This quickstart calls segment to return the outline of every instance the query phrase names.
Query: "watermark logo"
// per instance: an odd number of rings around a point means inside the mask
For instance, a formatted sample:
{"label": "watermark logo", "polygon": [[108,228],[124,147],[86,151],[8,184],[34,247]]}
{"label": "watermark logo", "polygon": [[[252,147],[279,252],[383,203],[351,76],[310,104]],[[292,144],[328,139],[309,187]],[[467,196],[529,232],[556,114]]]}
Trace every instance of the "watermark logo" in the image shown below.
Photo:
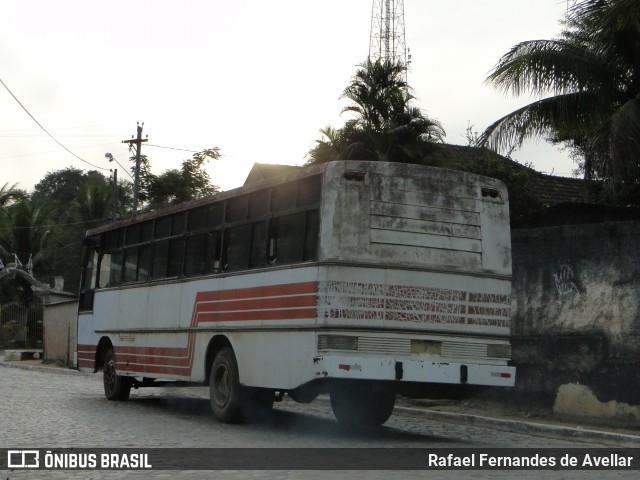
{"label": "watermark logo", "polygon": [[40,464],[39,458],[40,454],[38,450],[7,450],[7,464],[8,468],[39,468]]}

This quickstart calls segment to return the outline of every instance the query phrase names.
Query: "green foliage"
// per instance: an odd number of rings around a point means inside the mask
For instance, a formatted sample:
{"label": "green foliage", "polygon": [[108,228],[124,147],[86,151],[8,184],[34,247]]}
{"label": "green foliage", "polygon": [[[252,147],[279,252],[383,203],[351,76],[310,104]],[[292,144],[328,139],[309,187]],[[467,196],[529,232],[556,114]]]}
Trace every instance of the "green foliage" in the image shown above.
{"label": "green foliage", "polygon": [[433,151],[421,163],[426,165],[478,174],[503,181],[507,187],[509,195],[510,216],[512,220],[534,212],[545,206],[540,201],[539,189],[540,185],[540,174],[527,165],[521,165],[486,148],[443,144],[434,146]]}
{"label": "green foliage", "polygon": [[72,204],[74,208],[73,215],[76,221],[83,225],[85,229],[94,228],[105,223],[105,221],[110,215],[113,216],[117,208],[115,205],[117,200],[113,187],[103,178],[90,178],[85,179],[79,186],[76,197]]}
{"label": "green foliage", "polygon": [[42,251],[45,243],[50,234],[50,226],[49,222],[52,212],[51,206],[42,204],[24,198],[9,206],[6,210],[6,214],[0,217],[0,255],[6,265],[14,262],[14,254],[25,265],[31,256],[34,267],[39,264],[43,256]]}
{"label": "green foliage", "polygon": [[41,260],[34,268],[34,275],[40,282],[52,284],[55,276],[64,276],[65,290],[73,292],[78,290],[80,270],[80,253],[81,243],[87,230],[109,222],[112,217],[122,215],[119,210],[124,202],[131,203],[121,197],[121,192],[128,192],[126,182],[121,182],[119,189],[114,189],[110,180],[98,172],[94,171],[85,172],[75,168],[68,168],[50,172],[36,185],[32,197],[34,202],[45,202],[51,209],[48,229],[50,234],[41,251]]}
{"label": "green foliage", "polygon": [[[0,189],[0,258],[6,266],[14,262],[14,252],[24,265],[32,256],[34,276],[39,282],[53,284],[55,276],[64,276],[65,291],[76,292],[79,286],[81,244],[87,230],[127,216],[131,211],[132,183],[122,179],[114,186],[112,180],[95,171],[84,172],[79,169],[69,167],[60,170],[49,172],[35,185],[34,192],[29,196],[14,185],[4,184]],[[219,148],[212,148],[195,153],[190,159],[183,161],[180,169],[169,170],[158,176],[152,175],[148,158],[143,154],[140,171],[140,200],[147,203],[147,208],[155,208],[215,194],[219,189],[212,184],[204,168],[209,159],[220,159]],[[12,281],[0,283],[0,303],[19,298],[22,303],[28,303],[32,293],[30,285]]]}
{"label": "green foliage", "polygon": [[316,164],[338,159],[357,159],[415,163],[420,161],[428,151],[433,142],[441,142],[445,133],[438,121],[429,118],[418,108],[412,105],[414,98],[405,80],[405,66],[398,63],[367,60],[358,70],[343,93],[342,98],[349,99],[352,103],[343,109],[342,113],[350,113],[355,116],[340,129],[335,129],[330,126],[320,130],[322,137],[308,153],[308,165]]}
{"label": "green foliage", "polygon": [[154,209],[212,195],[219,191],[218,187],[211,184],[210,178],[204,168],[207,162],[211,159],[216,160],[220,158],[219,148],[212,148],[193,154],[192,158],[183,161],[180,169],[170,169],[157,176],[147,172],[143,184],[145,192],[144,198],[149,202],[148,209]]}
{"label": "green foliage", "polygon": [[0,215],[4,212],[7,205],[8,205],[14,201],[25,197],[24,193],[17,189],[17,184],[10,185],[6,182],[0,189]]}
{"label": "green foliage", "polygon": [[506,159],[493,155],[484,149],[480,162],[463,166],[463,170],[474,173],[501,180],[506,184],[509,194],[509,204],[510,216],[512,220],[534,212],[544,206],[540,200],[539,191],[539,178],[537,173],[532,169],[528,167],[515,167]]}
{"label": "green foliage", "polygon": [[585,178],[609,179],[614,187],[640,183],[640,71],[640,3],[635,0],[583,0],[568,10],[564,29],[556,39],[527,41],[518,44],[500,59],[487,81],[499,89],[517,95],[527,93],[539,98],[531,103],[499,119],[487,128],[482,136],[482,144],[494,149],[506,149],[519,146],[526,140],[533,137],[548,138],[557,143],[566,143],[573,154],[581,156]]}

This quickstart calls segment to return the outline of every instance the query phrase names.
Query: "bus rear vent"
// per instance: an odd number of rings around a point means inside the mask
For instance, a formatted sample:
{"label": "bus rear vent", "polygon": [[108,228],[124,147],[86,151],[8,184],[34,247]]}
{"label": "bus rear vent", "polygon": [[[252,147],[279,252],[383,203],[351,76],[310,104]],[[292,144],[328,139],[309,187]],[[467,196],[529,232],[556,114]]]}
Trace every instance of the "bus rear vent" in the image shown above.
{"label": "bus rear vent", "polygon": [[318,350],[358,350],[358,336],[334,335],[318,335]]}
{"label": "bus rear vent", "polygon": [[494,188],[486,187],[482,187],[481,192],[483,199],[499,203],[503,203],[503,201],[501,193],[498,189]]}
{"label": "bus rear vent", "polygon": [[365,178],[365,172],[359,171],[345,171],[343,175],[343,176],[346,180],[351,181],[364,182]]}

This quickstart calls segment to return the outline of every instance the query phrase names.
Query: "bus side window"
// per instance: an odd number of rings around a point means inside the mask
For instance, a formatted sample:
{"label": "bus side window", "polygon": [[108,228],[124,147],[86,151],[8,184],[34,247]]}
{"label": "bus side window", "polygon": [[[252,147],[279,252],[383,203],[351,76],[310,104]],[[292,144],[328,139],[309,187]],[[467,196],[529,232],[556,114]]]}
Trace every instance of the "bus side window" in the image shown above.
{"label": "bus side window", "polygon": [[206,274],[217,272],[220,267],[219,248],[219,232],[211,231],[190,236],[187,238],[184,270],[185,275],[190,276]]}
{"label": "bus side window", "polygon": [[153,246],[153,260],[152,265],[151,278],[155,280],[161,279],[167,277],[167,272],[169,253],[169,240],[156,241]]}
{"label": "bus side window", "polygon": [[79,311],[89,311],[93,310],[94,291],[93,287],[95,283],[97,255],[96,250],[86,245],[83,245],[82,260],[82,277],[80,289],[79,304]]}
{"label": "bus side window", "polygon": [[111,258],[110,271],[109,282],[109,286],[117,286],[121,285],[122,281],[122,271],[123,251],[119,251],[112,253]]}
{"label": "bus side window", "polygon": [[98,270],[97,283],[95,284],[96,288],[104,288],[110,286],[109,281],[110,277],[111,263],[111,254],[107,253],[103,253],[100,257]]}
{"label": "bus side window", "polygon": [[205,270],[206,238],[206,234],[198,234],[187,237],[184,270],[185,275],[189,276],[202,274]]}
{"label": "bus side window", "polygon": [[274,218],[269,222],[268,235],[268,245],[267,260],[270,265],[274,265],[278,263],[278,228],[279,218]]}
{"label": "bus side window", "polygon": [[307,212],[305,233],[304,246],[304,251],[303,260],[306,261],[317,260],[318,240],[320,224],[319,217],[319,210],[313,210],[308,212]]}
{"label": "bus side window", "polygon": [[250,264],[251,244],[251,224],[247,224],[235,227],[225,229],[223,263],[225,271],[235,271],[248,269]]}
{"label": "bus side window", "polygon": [[124,250],[124,262],[123,283],[126,284],[133,283],[136,281],[136,277],[138,262],[138,250],[137,246],[132,248],[128,248]]}
{"label": "bus side window", "polygon": [[317,209],[306,212],[301,212],[272,219],[269,225],[268,246],[267,256],[269,264],[286,264],[303,261],[317,260],[317,240],[319,232],[319,215]]}
{"label": "bus side window", "polygon": [[167,273],[168,277],[178,277],[182,275],[185,250],[185,241],[184,237],[178,237],[169,241],[169,249],[168,268]]}
{"label": "bus side window", "polygon": [[263,221],[261,222],[256,222],[252,224],[251,245],[251,251],[250,268],[256,268],[267,266],[266,238],[267,224]]}
{"label": "bus side window", "polygon": [[83,281],[82,290],[89,290],[94,288],[96,280],[96,271],[97,259],[98,253],[94,250],[89,250],[86,254],[87,256],[84,267],[83,276]]}
{"label": "bus side window", "polygon": [[305,227],[305,223],[306,212],[301,212],[295,214],[283,216],[273,220],[270,227],[269,244],[269,257],[272,263],[287,264],[302,261],[304,257]]}
{"label": "bus side window", "polygon": [[221,243],[220,239],[221,235],[219,231],[214,231],[206,233],[205,250],[205,273],[216,273],[221,271],[221,264],[220,251]]}

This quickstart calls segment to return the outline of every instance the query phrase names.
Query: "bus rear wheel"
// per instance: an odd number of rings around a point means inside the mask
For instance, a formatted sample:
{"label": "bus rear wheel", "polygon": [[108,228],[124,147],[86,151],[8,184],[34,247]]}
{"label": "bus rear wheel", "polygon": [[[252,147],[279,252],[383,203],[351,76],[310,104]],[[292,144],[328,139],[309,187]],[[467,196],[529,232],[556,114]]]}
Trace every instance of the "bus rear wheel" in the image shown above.
{"label": "bus rear wheel", "polygon": [[330,394],[330,401],[332,409],[337,420],[342,424],[350,427],[361,428],[377,427],[385,423],[391,415],[395,405],[395,393],[374,390],[370,387],[366,385],[346,385],[335,388]]}
{"label": "bus rear wheel", "polygon": [[210,376],[210,402],[215,418],[224,423],[234,423],[240,421],[244,401],[242,388],[239,381],[239,376],[237,363],[234,352],[231,348],[223,347],[216,355],[213,361]]}
{"label": "bus rear wheel", "polygon": [[108,400],[116,400],[123,401],[128,399],[129,397],[132,384],[130,378],[128,377],[118,375],[116,371],[116,357],[112,348],[107,353],[105,357],[103,372],[103,382],[105,395]]}

